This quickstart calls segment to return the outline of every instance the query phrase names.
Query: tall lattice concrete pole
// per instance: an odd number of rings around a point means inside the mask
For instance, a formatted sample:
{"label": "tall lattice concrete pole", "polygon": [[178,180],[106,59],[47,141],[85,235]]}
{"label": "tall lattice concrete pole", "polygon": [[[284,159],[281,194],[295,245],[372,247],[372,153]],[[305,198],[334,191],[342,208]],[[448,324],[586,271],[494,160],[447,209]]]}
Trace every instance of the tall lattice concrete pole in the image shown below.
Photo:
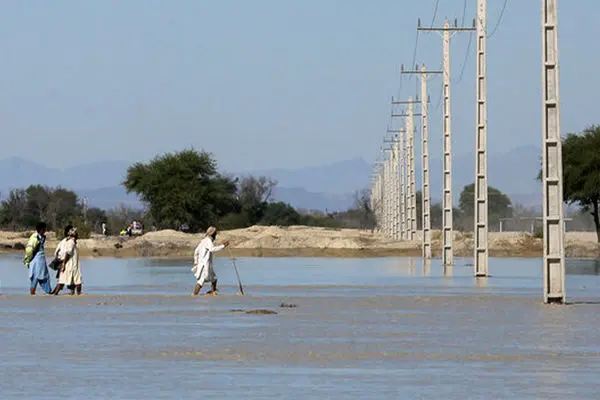
{"label": "tall lattice concrete pole", "polygon": [[[384,143],[391,143],[390,154],[390,175],[391,173],[390,184],[392,186],[391,201],[392,237],[396,240],[400,240],[400,197],[399,193],[400,189],[399,178],[399,165],[400,155],[397,135],[394,135],[391,140],[384,139]],[[387,132],[390,132],[389,128]]]}
{"label": "tall lattice concrete pole", "polygon": [[383,203],[384,196],[383,179],[383,165],[381,165],[378,177],[378,207],[377,205],[378,213],[378,220],[379,232],[382,233],[384,232],[384,226]]}
{"label": "tall lattice concrete pole", "polygon": [[376,184],[377,200],[375,204],[377,227],[378,232],[381,233],[383,232],[383,215],[382,211],[383,207],[383,190],[382,173],[383,169],[382,164],[379,164],[376,180]]}
{"label": "tall lattice concrete pole", "polygon": [[449,22],[446,20],[444,24],[443,39],[443,144],[443,235],[443,242],[442,257],[444,266],[453,264],[453,212],[452,181],[451,115],[450,100],[450,39]]}
{"label": "tall lattice concrete pole", "polygon": [[421,82],[421,115],[422,119],[421,128],[421,134],[422,150],[421,157],[422,163],[421,167],[422,177],[422,186],[421,190],[422,194],[422,213],[421,217],[422,221],[422,255],[424,259],[431,259],[432,255],[431,244],[431,217],[430,213],[431,205],[430,182],[429,143],[428,100],[429,102],[428,87],[428,79],[430,74],[441,74],[443,71],[428,71],[425,65],[422,65],[420,71],[418,67],[414,70],[405,70],[402,67],[402,74],[416,74],[420,76]]}
{"label": "tall lattice concrete pole", "polygon": [[451,32],[456,31],[471,31],[475,28],[464,28],[452,27],[446,18],[443,28],[424,28],[419,26],[417,30],[436,31],[441,31],[443,40],[443,194],[442,199],[443,215],[442,242],[443,246],[442,251],[442,259],[443,265],[448,266],[453,264],[453,207],[452,184],[452,147],[451,124],[450,89],[450,50]]}
{"label": "tall lattice concrete pole", "polygon": [[407,158],[409,171],[408,194],[409,201],[408,202],[409,226],[409,240],[413,241],[415,239],[417,226],[416,221],[416,191],[415,168],[415,161],[414,138],[415,134],[413,100],[410,96],[408,107],[408,115],[407,119],[409,128],[407,128],[408,144],[407,148],[408,152]]}
{"label": "tall lattice concrete pole", "polygon": [[425,28],[421,27],[419,22],[418,30],[435,31],[441,31],[443,42],[443,122],[443,182],[442,205],[443,210],[442,223],[442,261],[445,266],[453,264],[453,209],[452,204],[453,200],[452,191],[452,152],[450,90],[450,43],[452,31],[469,30],[464,28],[451,28],[447,18],[442,28]]}
{"label": "tall lattice concrete pole", "polygon": [[398,240],[405,240],[406,215],[404,211],[403,191],[402,176],[405,171],[403,167],[404,159],[402,152],[402,137],[403,129],[392,130],[388,128],[387,133],[393,133],[393,139],[388,143],[392,143],[392,148],[395,155],[395,160],[394,165],[395,169],[394,173],[395,191],[395,210],[397,217],[397,224]]}
{"label": "tall lattice concrete pole", "polygon": [[380,204],[379,208],[381,217],[380,218],[380,224],[381,228],[380,229],[381,233],[385,234],[385,209],[386,205],[385,200],[386,202],[385,183],[385,176],[384,174],[385,170],[384,165],[385,167],[385,153],[382,149],[381,157],[382,155],[382,159],[380,167]]}
{"label": "tall lattice concrete pole", "polygon": [[384,172],[383,172],[385,184],[385,233],[387,236],[391,236],[391,222],[392,206],[391,202],[392,194],[392,190],[391,179],[392,175],[390,172],[390,161],[389,157],[386,157],[384,167]]}
{"label": "tall lattice concrete pole", "polygon": [[428,132],[429,128],[428,117],[428,99],[427,76],[427,70],[425,64],[421,68],[421,105],[422,123],[421,130],[422,152],[422,231],[422,257],[426,260],[431,259],[432,255],[431,248],[431,241],[430,192],[429,159],[429,143]]}
{"label": "tall lattice concrete pole", "polygon": [[403,149],[403,153],[405,158],[405,181],[404,183],[405,187],[404,191],[405,193],[405,202],[406,224],[406,240],[412,240],[411,233],[412,230],[410,214],[411,206],[411,201],[412,197],[410,192],[411,188],[410,181],[411,177],[410,164],[410,150],[411,132],[413,129],[413,122],[411,117],[409,113],[407,113],[407,117],[405,119],[405,137]]}
{"label": "tall lattice concrete pole", "polygon": [[477,0],[476,45],[476,136],[474,202],[474,276],[479,277],[488,277],[488,183],[487,160],[487,81],[486,72],[487,68],[486,49],[487,19],[486,0]]}
{"label": "tall lattice concrete pole", "polygon": [[386,164],[387,197],[387,233],[389,237],[393,238],[394,232],[394,194],[395,188],[393,172],[394,169],[393,164],[393,155],[392,148],[386,148],[387,155]]}
{"label": "tall lattice concrete pole", "polygon": [[395,155],[392,147],[389,151],[388,166],[390,193],[389,205],[390,209],[390,237],[395,240],[396,230],[395,232],[396,224],[396,206],[395,208],[396,200],[396,183],[394,175],[395,168],[394,165],[395,159]]}
{"label": "tall lattice concrete pole", "polygon": [[399,134],[399,151],[400,155],[399,162],[400,166],[399,174],[400,188],[399,192],[400,196],[400,207],[401,229],[401,236],[402,240],[407,240],[407,224],[406,201],[406,173],[405,138],[405,134],[403,130]]}
{"label": "tall lattice concrete pole", "polygon": [[[414,231],[411,228],[411,209],[411,200],[415,198],[410,194],[410,190],[415,188],[411,184],[410,144],[411,138],[411,131],[414,138],[414,120],[412,117],[421,115],[421,113],[414,113],[413,110],[412,114],[408,113],[392,114],[392,117],[400,117],[405,118],[405,128],[398,131],[400,135],[401,159],[400,170],[401,194],[402,238],[405,240],[414,240],[414,233],[412,237],[410,233]],[[392,105],[404,104],[410,107],[417,102],[411,99],[404,101],[398,101],[392,100]],[[413,164],[412,174],[414,177],[414,162]]]}
{"label": "tall lattice concrete pole", "polygon": [[399,240],[401,237],[401,226],[400,217],[401,213],[400,206],[400,180],[399,173],[400,153],[399,138],[396,134],[393,138],[393,168],[394,192],[394,239]]}
{"label": "tall lattice concrete pole", "polygon": [[563,208],[563,186],[562,153],[560,116],[558,35],[557,28],[558,0],[542,0],[542,47],[543,51],[542,66],[543,132],[543,165],[542,169],[543,187],[543,232],[544,242],[543,277],[544,303],[566,303],[565,284],[564,223]]}
{"label": "tall lattice concrete pole", "polygon": [[371,209],[375,217],[375,229],[378,233],[380,231],[379,226],[380,219],[379,210],[379,172],[377,169],[377,164],[375,164],[374,169],[372,175],[372,182],[370,203]]}
{"label": "tall lattice concrete pole", "polygon": [[387,227],[388,220],[387,222],[388,212],[388,195],[387,172],[387,163],[385,159],[385,151],[383,155],[382,174],[382,233],[387,236],[388,232],[387,230],[388,226]]}

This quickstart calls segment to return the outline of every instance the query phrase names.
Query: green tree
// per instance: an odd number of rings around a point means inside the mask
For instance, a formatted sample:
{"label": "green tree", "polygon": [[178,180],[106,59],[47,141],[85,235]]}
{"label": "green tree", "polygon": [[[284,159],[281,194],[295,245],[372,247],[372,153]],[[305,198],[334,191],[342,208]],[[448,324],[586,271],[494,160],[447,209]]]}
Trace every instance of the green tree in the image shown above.
{"label": "green tree", "polygon": [[[582,133],[571,133],[562,139],[563,179],[563,198],[569,204],[578,204],[583,211],[591,214],[596,230],[598,243],[600,243],[600,218],[599,214],[600,208],[600,125],[594,125],[587,128]],[[539,181],[542,176],[540,171],[538,175]]]}
{"label": "green tree", "polygon": [[46,220],[48,207],[51,197],[51,189],[41,185],[30,185],[25,191],[26,193],[27,201],[24,219],[25,226],[30,227],[35,226],[40,220]]}
{"label": "green tree", "polygon": [[[439,203],[431,203],[430,209],[431,229],[441,230],[443,227],[443,209],[442,204],[438,202]],[[462,218],[462,213],[460,209],[453,207],[453,223],[456,225],[458,221]],[[420,218],[419,214],[417,214],[417,218]],[[461,228],[459,226],[454,228]]]}
{"label": "green tree", "polygon": [[23,227],[27,203],[27,195],[25,189],[12,189],[9,193],[9,197],[0,204],[0,225],[9,227],[15,231]]}
{"label": "green tree", "polygon": [[76,217],[81,215],[82,208],[78,203],[78,196],[73,192],[63,188],[53,188],[40,185],[32,185],[24,190],[20,189],[11,192],[4,208],[4,214],[13,216],[2,218],[12,220],[11,224],[15,229],[17,224],[22,228],[30,228],[40,221],[44,221],[48,223],[50,229],[56,229],[66,223],[69,218]]}
{"label": "green tree", "polygon": [[82,216],[83,209],[79,203],[77,195],[72,191],[59,187],[57,188],[46,188],[48,195],[48,202],[45,206],[46,212],[44,219],[55,229],[62,227],[71,219]]}
{"label": "green tree", "polygon": [[149,214],[160,226],[176,228],[183,224],[187,224],[193,232],[215,223],[223,216],[233,211],[239,206],[235,196],[237,190],[236,181],[217,173],[217,163],[209,153],[191,149],[175,153],[168,153],[157,157],[148,163],[137,163],[128,168],[126,178],[123,184],[127,191],[136,193],[147,204]]}
{"label": "green tree", "polygon": [[264,216],[260,223],[263,225],[276,225],[283,226],[298,225],[302,224],[303,220],[302,216],[289,204],[282,202],[274,202],[267,205]]}
{"label": "green tree", "polygon": [[92,207],[87,210],[86,215],[86,221],[90,226],[93,231],[100,233],[101,231],[101,223],[107,223],[108,219],[107,216],[106,211],[96,207]]}
{"label": "green tree", "polygon": [[442,229],[443,223],[443,211],[441,203],[435,203],[430,206],[431,225],[431,229]]}
{"label": "green tree", "polygon": [[[422,201],[423,199],[421,190],[417,190],[415,194],[416,204],[416,212],[417,226],[417,230],[421,230],[422,228],[422,224],[423,220],[422,215]],[[431,204],[430,206],[430,213],[431,211]]]}
{"label": "green tree", "polygon": [[[509,197],[496,188],[489,186],[488,189],[488,220],[491,225],[498,222],[500,218],[508,218],[512,217],[513,210],[511,201]],[[474,215],[474,184],[471,184],[464,187],[459,199],[459,207],[465,228],[467,227],[472,227]]]}
{"label": "green tree", "polygon": [[149,227],[149,224],[142,210],[126,206],[123,202],[120,205],[111,209],[106,211],[107,223],[107,230],[110,235],[117,235],[130,224],[134,220],[142,222],[146,231]]}
{"label": "green tree", "polygon": [[276,185],[276,182],[267,177],[261,176],[259,177],[247,176],[240,179],[238,183],[237,197],[242,213],[248,218],[247,225],[253,225],[259,222],[263,217],[269,201],[271,200],[273,189]]}
{"label": "green tree", "polygon": [[355,192],[354,197],[354,208],[349,209],[345,214],[356,214],[359,221],[359,227],[362,229],[373,229],[376,225],[376,220],[374,211],[372,210],[371,203],[370,192],[367,188],[359,191]]}

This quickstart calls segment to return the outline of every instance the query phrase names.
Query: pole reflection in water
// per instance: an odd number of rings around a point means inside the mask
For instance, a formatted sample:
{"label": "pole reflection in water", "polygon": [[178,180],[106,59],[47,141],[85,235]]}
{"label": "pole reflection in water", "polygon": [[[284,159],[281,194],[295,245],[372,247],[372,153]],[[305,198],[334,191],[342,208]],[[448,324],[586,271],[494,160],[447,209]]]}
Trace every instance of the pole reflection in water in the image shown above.
{"label": "pole reflection in water", "polygon": [[486,277],[475,277],[475,282],[477,287],[480,288],[487,288],[488,286],[488,278]]}
{"label": "pole reflection in water", "polygon": [[410,258],[409,261],[409,276],[416,276],[416,261],[412,258]]}
{"label": "pole reflection in water", "polygon": [[429,276],[431,272],[431,259],[422,259],[422,275],[425,276]]}
{"label": "pole reflection in water", "polygon": [[453,275],[453,265],[448,265],[443,267],[444,269],[444,276],[447,277],[452,277]]}

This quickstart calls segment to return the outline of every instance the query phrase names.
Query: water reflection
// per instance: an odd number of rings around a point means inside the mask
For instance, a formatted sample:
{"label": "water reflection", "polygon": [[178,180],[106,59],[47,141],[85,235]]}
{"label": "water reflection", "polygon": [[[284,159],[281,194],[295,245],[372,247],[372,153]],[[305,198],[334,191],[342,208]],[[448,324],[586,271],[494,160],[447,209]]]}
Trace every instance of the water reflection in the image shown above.
{"label": "water reflection", "polygon": [[587,260],[576,259],[566,260],[566,273],[572,275],[600,275],[600,260],[593,260],[585,259]]}
{"label": "water reflection", "polygon": [[431,275],[431,259],[422,259],[422,276],[426,277]]}
{"label": "water reflection", "polygon": [[454,266],[452,265],[445,265],[444,268],[444,276],[447,277],[451,277],[453,276]]}
{"label": "water reflection", "polygon": [[410,258],[409,261],[409,276],[416,276],[416,262],[414,258]]}
{"label": "water reflection", "polygon": [[[87,297],[28,297],[27,273],[18,256],[0,257],[0,277],[4,289],[22,296],[0,296],[0,332],[2,351],[0,390],[2,400],[30,398],[84,398],[92,400],[110,398],[184,398],[192,392],[210,398],[337,398],[491,398],[557,398],[596,399],[599,348],[597,306],[545,306],[541,304],[541,259],[490,259],[491,278],[475,280],[464,259],[457,259],[454,267],[444,268],[440,261],[403,258],[358,259],[291,258],[241,258],[236,261],[249,296],[236,296],[235,275],[228,258],[217,259],[216,268],[225,295],[214,298],[188,296],[193,281],[188,260],[100,259],[82,261]],[[567,281],[567,294],[600,299],[600,279],[592,262],[570,263]],[[266,309],[276,311],[277,315],[261,315],[230,311]],[[69,393],[47,391],[58,383]],[[296,304],[297,308],[280,307],[281,303]],[[43,332],[32,340],[31,332]],[[421,266],[422,276],[415,272]]]}
{"label": "water reflection", "polygon": [[[456,258],[454,266],[444,267],[439,258],[428,260],[417,258],[390,257],[383,258],[347,259],[325,258],[238,258],[237,263],[244,286],[294,287],[309,286],[394,286],[413,287],[415,294],[426,287],[459,288],[463,291],[485,288],[505,288],[529,290],[537,296],[541,288],[542,259],[490,258],[489,267],[492,276],[486,280],[474,280],[472,268],[467,266],[471,258]],[[82,259],[84,286],[86,293],[112,293],[130,290],[147,292],[154,291],[169,293],[188,292],[195,281],[190,271],[190,260],[112,259]],[[567,260],[567,291],[570,300],[575,296],[588,297],[600,289],[600,262],[596,260]],[[0,256],[0,277],[1,291],[9,293],[22,293],[27,291],[27,271],[22,265],[20,255]],[[228,258],[217,258],[215,266],[220,285],[237,285],[234,271]]]}
{"label": "water reflection", "polygon": [[488,277],[475,277],[475,283],[478,288],[487,288],[488,286]]}

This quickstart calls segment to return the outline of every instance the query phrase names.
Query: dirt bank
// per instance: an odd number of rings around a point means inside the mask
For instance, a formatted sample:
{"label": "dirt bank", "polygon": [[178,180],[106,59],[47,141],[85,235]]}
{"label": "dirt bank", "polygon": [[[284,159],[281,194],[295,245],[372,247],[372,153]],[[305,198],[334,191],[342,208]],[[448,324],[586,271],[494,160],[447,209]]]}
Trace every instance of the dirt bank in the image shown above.
{"label": "dirt bank", "polygon": [[[400,242],[392,240],[379,233],[350,229],[331,229],[299,226],[285,227],[256,227],[220,232],[218,241],[230,240],[232,255],[239,256],[272,257],[277,256],[370,257],[395,256],[417,256],[421,254],[420,245],[421,236],[419,231],[415,240]],[[202,235],[182,233],[170,230],[147,233],[140,237],[129,238],[92,236],[92,238],[78,241],[81,255],[89,257],[190,257],[194,248],[201,239]],[[496,257],[542,257],[542,240],[525,233],[515,232],[493,233],[489,235],[490,255]],[[600,250],[594,232],[566,232],[566,253],[568,257],[595,258],[600,257]],[[28,237],[28,233],[0,232],[0,253],[22,253]],[[456,232],[454,236],[455,255],[459,257],[472,255],[473,243],[473,234]],[[434,256],[439,256],[441,247],[441,233],[435,230],[432,235]],[[51,233],[48,237],[47,252],[51,254],[57,243],[56,237]]]}

